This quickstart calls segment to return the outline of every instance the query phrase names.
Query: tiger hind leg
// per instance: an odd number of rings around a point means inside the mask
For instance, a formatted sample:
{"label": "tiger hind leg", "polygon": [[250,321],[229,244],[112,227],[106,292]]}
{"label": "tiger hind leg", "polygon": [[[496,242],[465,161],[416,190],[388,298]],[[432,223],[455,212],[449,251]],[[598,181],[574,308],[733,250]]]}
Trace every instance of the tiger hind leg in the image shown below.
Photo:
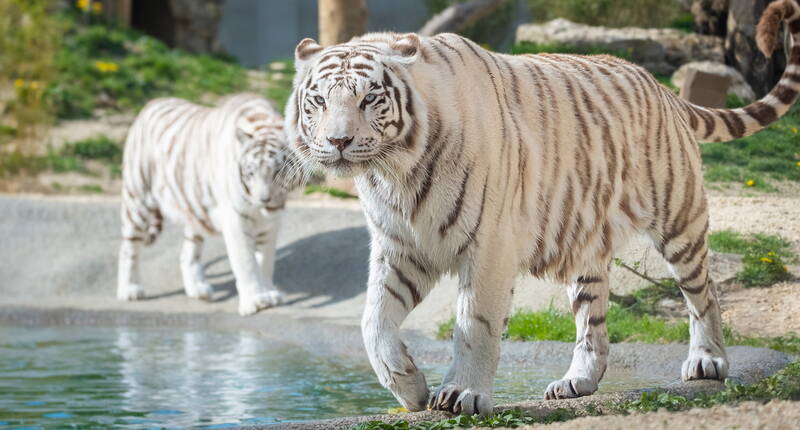
{"label": "tiger hind leg", "polygon": [[690,318],[690,348],[687,360],[683,363],[681,375],[684,381],[702,379],[714,379],[723,380],[727,377],[729,365],[724,345],[719,302],[714,284],[709,275],[709,262],[707,241],[708,219],[707,212],[703,211],[700,216],[688,224],[684,231],[664,241],[656,241],[657,246],[663,255],[686,300]]}
{"label": "tiger hind leg", "polygon": [[209,284],[205,278],[203,267],[200,259],[204,240],[203,236],[195,233],[193,229],[186,227],[184,230],[184,240],[180,258],[180,264],[183,282],[185,291],[188,297],[203,300],[210,300],[213,294],[213,287]]}
{"label": "tiger hind leg", "polygon": [[122,241],[119,253],[118,266],[117,299],[124,301],[139,300],[145,297],[144,289],[141,284],[139,265],[139,254],[141,246],[153,243],[161,231],[163,218],[160,211],[157,207],[150,207],[145,204],[142,199],[136,198],[125,186],[123,190],[121,210],[121,231]]}
{"label": "tiger hind leg", "polygon": [[605,321],[608,304],[609,287],[608,282],[608,274],[604,272],[603,276],[582,276],[569,286],[568,291],[569,298],[576,325],[576,342],[570,367],[562,379],[553,382],[545,389],[544,398],[548,400],[555,399],[573,398],[592,394],[597,390],[599,382],[606,370],[609,347],[609,341]]}

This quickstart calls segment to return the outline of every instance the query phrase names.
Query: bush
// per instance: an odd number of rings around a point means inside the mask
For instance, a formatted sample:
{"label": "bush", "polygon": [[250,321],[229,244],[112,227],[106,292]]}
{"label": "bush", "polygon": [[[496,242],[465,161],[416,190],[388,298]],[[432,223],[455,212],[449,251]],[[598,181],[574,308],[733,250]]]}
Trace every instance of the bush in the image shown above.
{"label": "bush", "polygon": [[685,12],[676,0],[638,0],[634,2],[627,0],[528,0],[531,12],[537,21],[545,21],[560,17],[585,24],[615,27],[635,26],[640,27],[665,27],[673,25],[686,26]]}
{"label": "bush", "polygon": [[51,112],[43,98],[44,91],[53,76],[55,54],[58,50],[61,38],[62,28],[60,21],[53,17],[50,0],[0,0],[0,82],[13,84],[16,96],[9,104],[6,111],[0,114],[9,114],[16,123],[15,134],[20,137],[28,137],[33,135],[38,125],[47,122],[51,119]]}
{"label": "bush", "polygon": [[57,72],[52,84],[47,88],[46,96],[60,118],[77,118],[90,117],[96,108],[136,109],[152,98],[162,96],[175,96],[198,102],[204,94],[225,94],[246,88],[247,80],[244,69],[235,64],[208,55],[193,55],[169,48],[157,39],[136,32],[98,24],[85,27],[73,25],[66,36],[63,48],[56,57],[55,65]]}
{"label": "bush", "polygon": [[70,153],[80,158],[91,160],[106,160],[112,162],[120,162],[122,155],[122,147],[116,142],[105,136],[101,136],[96,138],[92,138],[68,144],[65,152]]}

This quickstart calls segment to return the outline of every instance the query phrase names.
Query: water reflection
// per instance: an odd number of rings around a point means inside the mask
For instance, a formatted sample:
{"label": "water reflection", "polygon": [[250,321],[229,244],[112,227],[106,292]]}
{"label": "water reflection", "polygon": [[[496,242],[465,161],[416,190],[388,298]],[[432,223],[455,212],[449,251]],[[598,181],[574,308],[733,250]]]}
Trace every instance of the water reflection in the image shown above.
{"label": "water reflection", "polygon": [[[0,327],[0,429],[28,426],[126,427],[130,428],[208,426],[230,423],[249,424],[315,419],[350,415],[382,413],[398,403],[379,385],[367,362],[318,357],[298,347],[273,341],[251,332],[198,331],[178,329],[102,328],[18,328]],[[496,398],[498,402],[516,401],[540,395],[546,384],[564,370],[559,368],[503,366],[498,373]],[[652,381],[615,378],[611,372],[602,389],[643,386]],[[444,364],[422,365],[432,385],[438,382],[445,369]]]}

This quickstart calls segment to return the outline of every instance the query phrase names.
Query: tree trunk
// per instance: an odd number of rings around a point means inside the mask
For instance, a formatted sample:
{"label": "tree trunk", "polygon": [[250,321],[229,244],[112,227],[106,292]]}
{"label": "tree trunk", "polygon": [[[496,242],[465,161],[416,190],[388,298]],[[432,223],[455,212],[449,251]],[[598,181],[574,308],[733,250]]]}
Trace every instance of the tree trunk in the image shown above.
{"label": "tree trunk", "polygon": [[502,5],[507,0],[473,0],[465,2],[453,4],[432,17],[418,32],[422,36],[432,36],[439,33],[450,32],[457,33],[482,18],[488,15]]}
{"label": "tree trunk", "polygon": [[349,41],[352,37],[360,35],[366,32],[367,20],[367,9],[366,0],[318,0],[319,18],[319,32],[320,44],[323,46],[328,46]]}
{"label": "tree trunk", "polygon": [[755,42],[756,26],[764,10],[771,0],[730,0],[727,27],[727,35],[725,43],[726,57],[726,63],[739,70],[759,98],[764,96],[776,85],[786,65],[786,58],[781,45],[769,60],[758,49]]}

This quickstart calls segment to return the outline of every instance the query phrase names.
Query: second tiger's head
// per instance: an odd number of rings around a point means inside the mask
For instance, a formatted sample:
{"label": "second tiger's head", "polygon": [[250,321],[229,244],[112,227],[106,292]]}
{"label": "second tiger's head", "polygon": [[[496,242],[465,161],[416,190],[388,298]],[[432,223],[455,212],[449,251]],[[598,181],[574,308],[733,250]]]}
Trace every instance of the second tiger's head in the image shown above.
{"label": "second tiger's head", "polygon": [[415,35],[382,34],[366,39],[354,39],[347,43],[323,48],[311,39],[305,39],[297,46],[295,54],[296,74],[293,92],[286,109],[287,128],[290,135],[290,144],[302,162],[319,167],[338,176],[351,176],[359,174],[371,167],[384,166],[393,155],[402,152],[404,141],[415,129],[421,103],[408,69],[418,58],[420,50],[420,39]]}

